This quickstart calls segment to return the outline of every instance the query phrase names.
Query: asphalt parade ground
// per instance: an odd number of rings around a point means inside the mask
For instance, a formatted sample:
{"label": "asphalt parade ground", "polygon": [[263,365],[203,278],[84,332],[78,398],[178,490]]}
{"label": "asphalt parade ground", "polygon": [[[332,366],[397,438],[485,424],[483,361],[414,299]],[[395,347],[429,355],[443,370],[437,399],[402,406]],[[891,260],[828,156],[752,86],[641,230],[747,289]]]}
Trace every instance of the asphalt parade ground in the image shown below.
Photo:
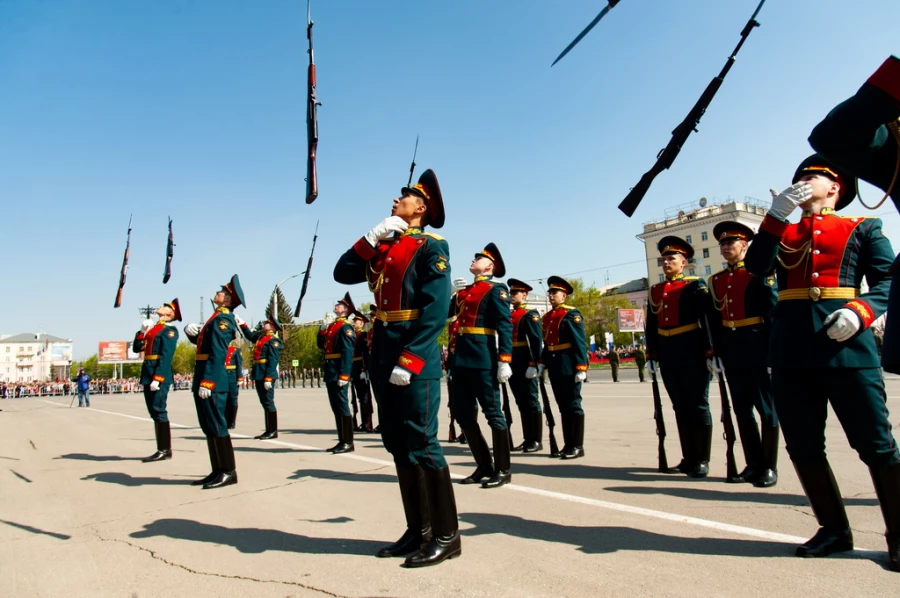
{"label": "asphalt parade ground", "polygon": [[[239,484],[206,492],[188,483],[209,473],[209,460],[189,391],[169,395],[174,459],[145,465],[139,459],[154,452],[153,428],[140,394],[92,395],[92,408],[69,407],[69,398],[0,400],[0,596],[135,597],[166,596],[692,596],[899,596],[900,575],[886,569],[884,526],[868,471],[849,446],[833,414],[829,417],[828,454],[846,502],[857,551],[826,559],[799,559],[793,549],[816,531],[817,525],[782,446],[779,484],[769,490],[725,482],[725,445],[717,423],[710,477],[704,480],[656,473],[657,447],[649,382],[638,383],[635,370],[623,370],[622,381],[614,385],[608,372],[592,372],[583,392],[586,419],[585,459],[557,461],[543,454],[513,454],[513,484],[495,490],[456,485],[463,556],[431,568],[407,570],[400,559],[378,559],[373,553],[399,537],[405,526],[394,467],[377,434],[357,434],[355,454],[332,455],[324,451],[337,442],[325,389],[277,389],[280,437],[270,442],[251,439],[263,430],[263,413],[253,391],[243,390],[234,438]],[[455,478],[470,474],[475,465],[465,445],[444,444]],[[900,421],[900,378],[890,377],[887,386],[893,423]],[[669,464],[681,458],[672,409],[667,410]],[[720,412],[718,389],[713,385],[710,396],[716,421]],[[447,440],[446,403],[441,412],[441,439]],[[515,410],[514,439],[521,442],[521,430]],[[743,460],[739,444],[735,447],[740,470]]]}

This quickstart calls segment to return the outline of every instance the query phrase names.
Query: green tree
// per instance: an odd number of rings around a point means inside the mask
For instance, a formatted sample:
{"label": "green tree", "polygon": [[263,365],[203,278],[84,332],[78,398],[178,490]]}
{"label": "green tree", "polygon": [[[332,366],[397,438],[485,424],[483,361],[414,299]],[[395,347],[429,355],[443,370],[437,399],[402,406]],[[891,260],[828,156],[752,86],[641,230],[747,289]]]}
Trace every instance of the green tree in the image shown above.
{"label": "green tree", "polygon": [[178,374],[192,374],[194,370],[196,351],[195,347],[188,340],[182,340],[176,346],[175,352],[173,357],[172,364],[173,373]]}

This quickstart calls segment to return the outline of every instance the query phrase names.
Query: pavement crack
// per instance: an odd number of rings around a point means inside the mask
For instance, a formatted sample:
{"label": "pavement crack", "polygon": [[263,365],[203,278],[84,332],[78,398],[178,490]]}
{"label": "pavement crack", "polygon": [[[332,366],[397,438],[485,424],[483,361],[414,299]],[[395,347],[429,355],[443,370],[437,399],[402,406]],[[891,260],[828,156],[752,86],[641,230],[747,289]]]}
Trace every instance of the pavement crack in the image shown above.
{"label": "pavement crack", "polygon": [[206,576],[263,583],[293,586],[316,592],[336,598],[351,598],[351,597],[339,594],[301,582],[272,579],[267,579],[202,571],[172,561],[160,555],[155,551],[124,539],[103,537],[97,530],[93,529],[94,536],[101,541],[119,543],[135,548],[150,555],[150,557],[171,567],[178,568],[192,574]]}

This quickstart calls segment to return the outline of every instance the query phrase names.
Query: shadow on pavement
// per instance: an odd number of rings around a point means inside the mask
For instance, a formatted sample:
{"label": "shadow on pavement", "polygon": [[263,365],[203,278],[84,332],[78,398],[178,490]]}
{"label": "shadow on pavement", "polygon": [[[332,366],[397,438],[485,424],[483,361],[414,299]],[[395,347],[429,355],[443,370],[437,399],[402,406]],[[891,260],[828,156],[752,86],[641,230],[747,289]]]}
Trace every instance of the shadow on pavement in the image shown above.
{"label": "shadow on pavement", "polygon": [[56,459],[67,459],[102,462],[109,461],[139,461],[142,457],[124,457],[112,455],[93,455],[82,453],[69,453],[53,458]]}
{"label": "shadow on pavement", "polygon": [[371,556],[384,546],[384,542],[343,538],[318,538],[284,532],[279,530],[252,528],[230,528],[182,519],[160,519],[145,526],[144,530],[129,534],[133,538],[147,538],[161,536],[177,539],[231,546],[243,553],[257,554],[272,550],[312,554],[335,554]]}
{"label": "shadow on pavement", "polygon": [[[512,466],[513,473],[519,473],[535,475],[545,477],[612,480],[637,482],[656,481],[676,481],[683,482],[689,478],[682,474],[660,474],[656,468],[638,467],[610,467],[590,465],[578,460],[573,462],[556,459],[551,459],[545,455],[543,459],[539,461],[529,459],[527,463],[513,457]],[[714,478],[690,480],[692,484],[704,484],[721,481]],[[540,453],[533,453],[529,455],[540,455]]]}
{"label": "shadow on pavement", "polygon": [[27,525],[0,519],[0,522],[19,529],[35,534],[46,535],[62,540],[67,540],[72,538],[69,535],[46,531]]}
{"label": "shadow on pavement", "polygon": [[331,435],[337,438],[337,430],[333,428],[331,429],[278,429],[279,434],[291,434],[314,435]]}
{"label": "shadow on pavement", "polygon": [[185,485],[186,481],[151,477],[133,477],[128,474],[117,472],[105,472],[101,473],[91,474],[80,479],[85,480],[94,480],[100,482],[132,487],[151,485]]}
{"label": "shadow on pavement", "polygon": [[[611,492],[618,492],[626,494],[645,495],[659,494],[671,497],[677,497],[697,500],[733,502],[737,501],[795,506],[805,506],[809,504],[805,496],[795,494],[775,493],[764,490],[740,492],[714,490],[710,488],[658,487],[637,486],[633,487],[611,487],[604,489]],[[843,499],[847,506],[878,506],[877,498],[860,498],[852,497]]]}
{"label": "shadow on pavement", "polygon": [[337,480],[353,482],[366,482],[387,483],[396,484],[397,480],[396,475],[390,474],[367,472],[357,473],[315,469],[300,469],[286,479],[300,479],[304,477],[311,477],[321,479]]}
{"label": "shadow on pavement", "polygon": [[[238,445],[234,445],[234,452],[270,453],[298,453],[321,452],[317,450],[296,448],[284,447],[273,447],[270,445],[262,444],[259,446],[255,446],[251,447]],[[265,448],[268,446],[272,448]]]}

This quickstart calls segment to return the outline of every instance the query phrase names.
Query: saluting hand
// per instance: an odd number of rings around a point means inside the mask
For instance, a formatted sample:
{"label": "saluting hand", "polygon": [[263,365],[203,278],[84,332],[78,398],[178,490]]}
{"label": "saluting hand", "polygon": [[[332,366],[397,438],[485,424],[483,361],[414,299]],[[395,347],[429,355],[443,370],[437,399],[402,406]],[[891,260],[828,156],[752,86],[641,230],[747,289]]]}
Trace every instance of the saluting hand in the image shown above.
{"label": "saluting hand", "polygon": [[142,331],[146,333],[149,329],[153,327],[154,323],[153,321],[149,319],[145,319],[142,323]]}
{"label": "saluting hand", "polygon": [[804,182],[797,182],[786,189],[773,199],[772,205],[768,213],[773,216],[783,221],[787,220],[791,213],[795,210],[797,206],[812,198],[812,186]]}

